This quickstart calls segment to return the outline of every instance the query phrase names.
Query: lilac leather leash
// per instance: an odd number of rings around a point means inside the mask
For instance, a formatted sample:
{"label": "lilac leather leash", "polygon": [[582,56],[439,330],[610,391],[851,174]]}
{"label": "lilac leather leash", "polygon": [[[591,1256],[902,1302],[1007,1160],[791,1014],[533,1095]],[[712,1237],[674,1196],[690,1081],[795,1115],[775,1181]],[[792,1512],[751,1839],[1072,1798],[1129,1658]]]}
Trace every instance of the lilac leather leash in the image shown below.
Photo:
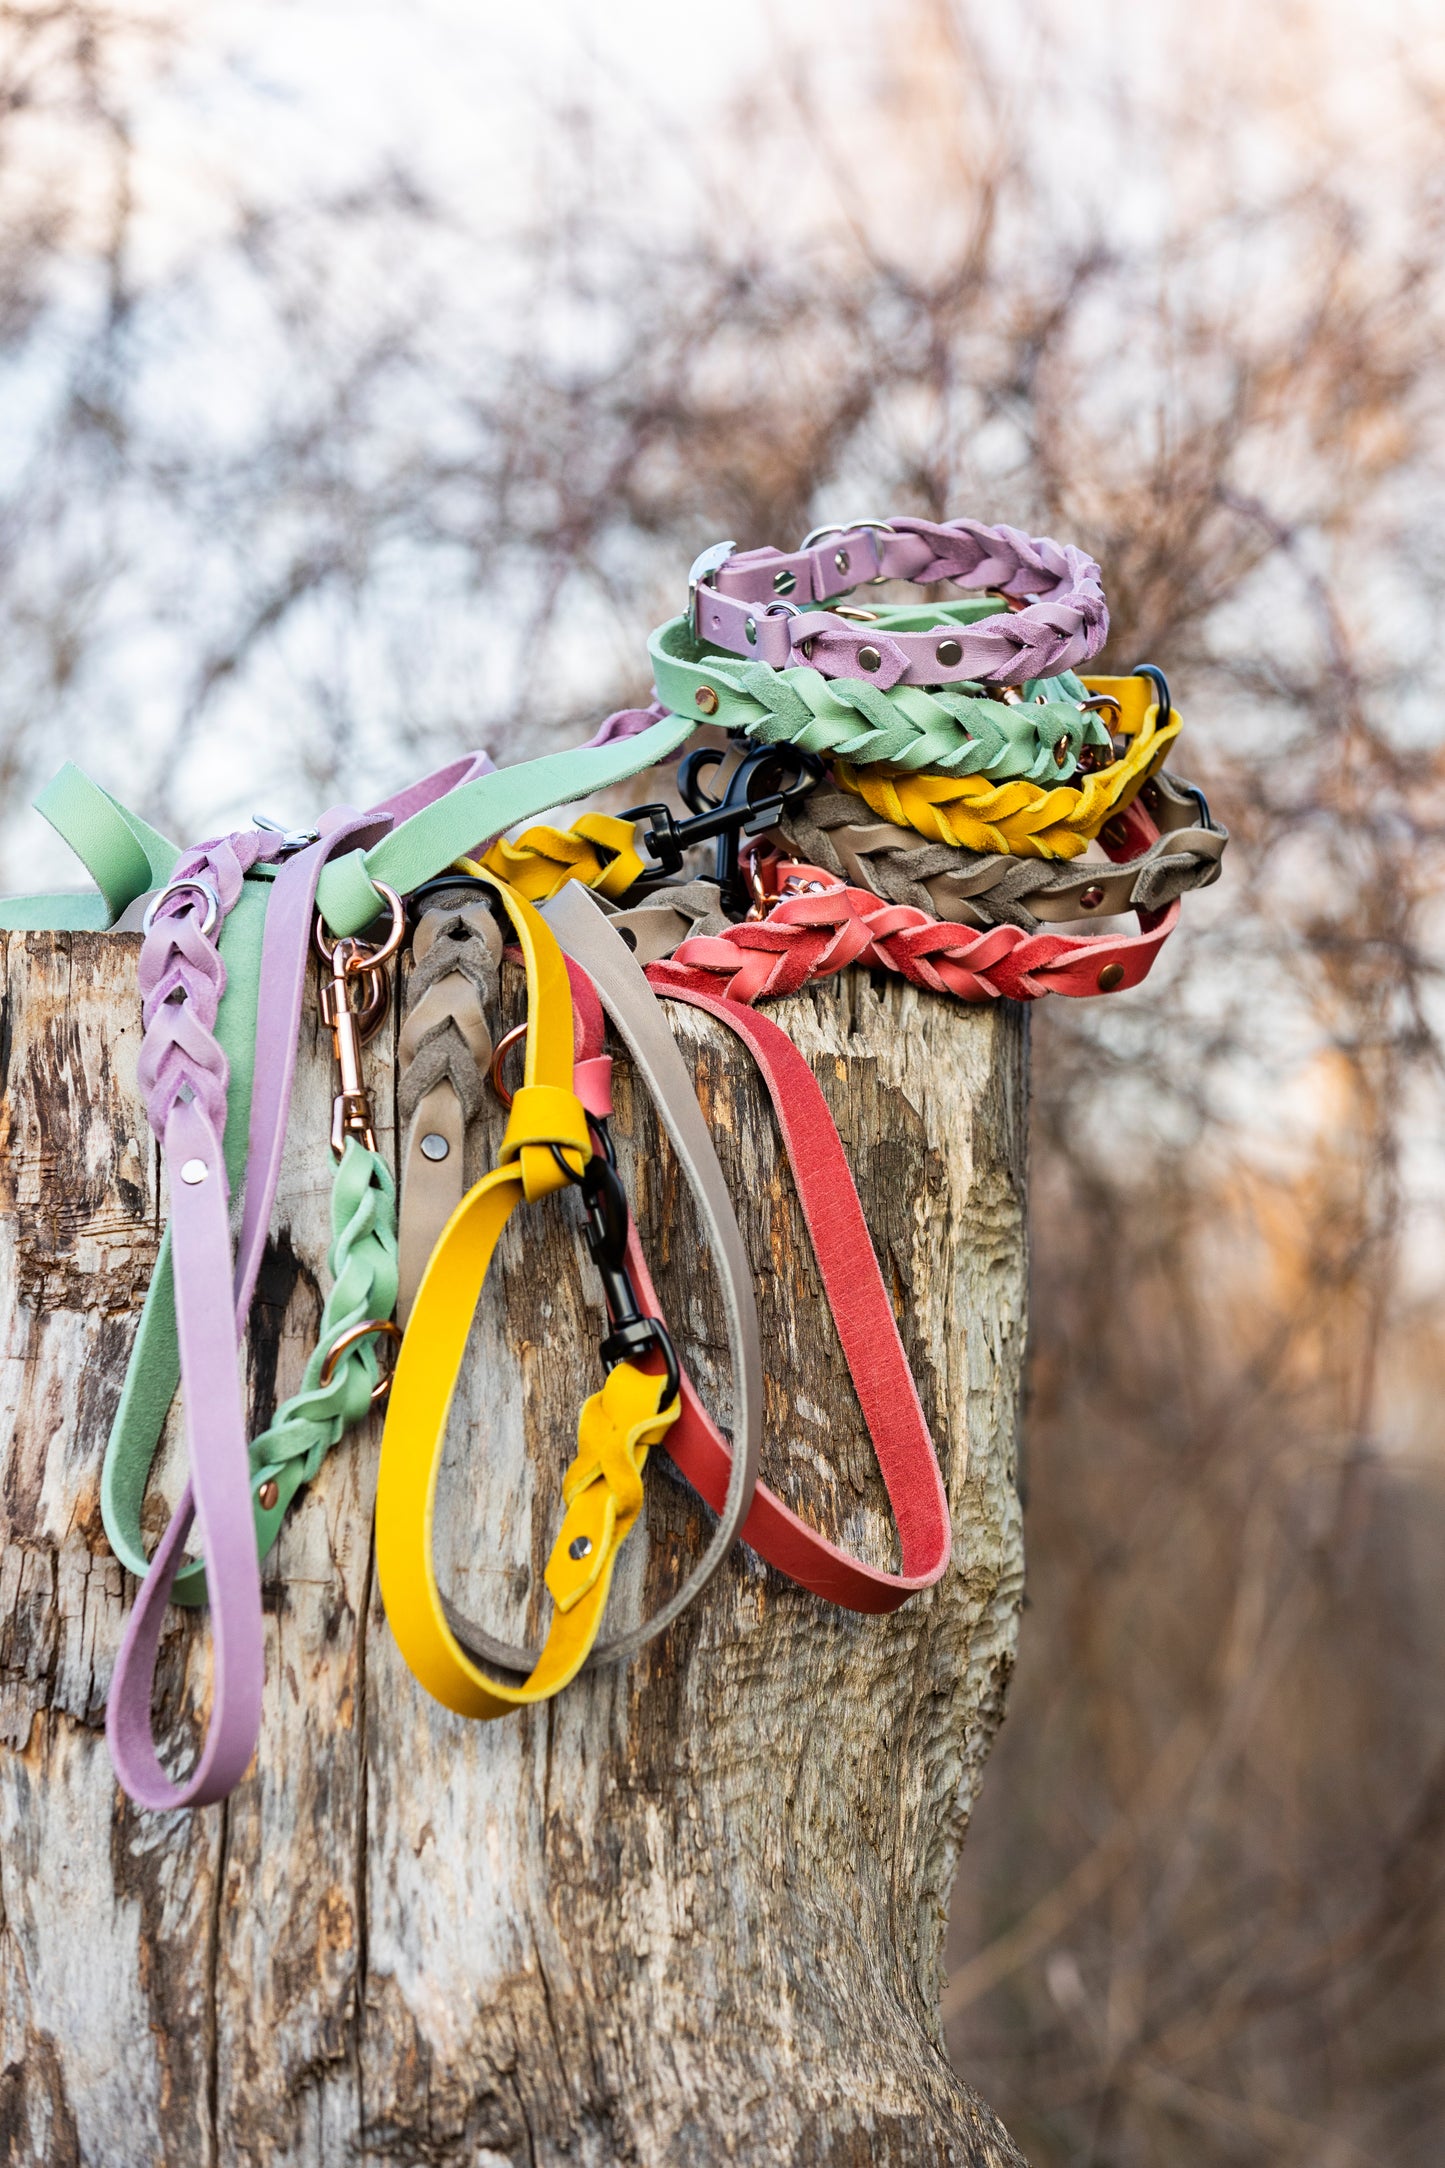
{"label": "lilac leather leash", "polygon": [[[1107,636],[1109,620],[1098,564],[1081,549],[966,519],[944,523],[902,516],[815,530],[795,552],[768,547],[739,552],[732,543],[719,543],[697,558],[689,579],[689,613],[698,639],[777,669],[804,663],[826,677],[862,678],[885,690],[899,683],[934,687],[968,681],[1011,686],[1078,668],[1099,652]],[[816,608],[862,584],[888,580],[927,584],[947,580],[968,590],[996,591],[1009,606],[975,625],[886,632],[865,612]]]}
{"label": "lilac leather leash", "polygon": [[[268,1232],[284,1145],[319,877],[337,850],[367,848],[399,821],[493,768],[488,755],[464,757],[362,816],[342,808],[324,817],[318,838],[279,866],[266,916],[242,1228],[233,1276],[222,1142],[226,1111],[226,1064],[213,1033],[226,975],[214,942],[251,866],[284,855],[288,839],[252,830],[185,855],[151,912],[140,964],[144,1023],[141,1080],[151,1124],[162,1145],[171,1186],[175,1297],[190,1476],[134,1604],[118,1656],[107,1713],[107,1735],[117,1776],[137,1804],[158,1810],[210,1803],[227,1795],[250,1763],[259,1730],[264,1663],[259,1569],[237,1361]],[[154,1676],[165,1613],[193,1520],[197,1521],[211,1599],[215,1648],[212,1715],[199,1760],[187,1780],[172,1783],[156,1753],[150,1717]]]}

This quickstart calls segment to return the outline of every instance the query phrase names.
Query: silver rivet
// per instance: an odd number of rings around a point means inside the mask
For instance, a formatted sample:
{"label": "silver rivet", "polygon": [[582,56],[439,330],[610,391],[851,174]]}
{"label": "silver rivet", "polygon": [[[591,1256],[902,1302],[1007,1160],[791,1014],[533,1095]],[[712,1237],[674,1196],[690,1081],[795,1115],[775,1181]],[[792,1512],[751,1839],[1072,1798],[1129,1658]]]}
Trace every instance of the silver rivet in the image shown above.
{"label": "silver rivet", "polygon": [[207,1177],[209,1170],[206,1163],[200,1159],[192,1159],[185,1162],[180,1169],[180,1180],[189,1186],[194,1186],[203,1182]]}
{"label": "silver rivet", "polygon": [[1081,908],[1087,911],[1091,911],[1097,908],[1104,900],[1105,892],[1103,888],[1096,884],[1092,884],[1083,891],[1079,899]]}
{"label": "silver rivet", "polygon": [[580,1560],[588,1556],[592,1549],[591,1539],[584,1534],[573,1539],[569,1547],[569,1556],[575,1560]]}
{"label": "silver rivet", "polygon": [[850,560],[849,553],[843,548],[834,553],[834,564],[839,573],[847,573],[850,567]]}
{"label": "silver rivet", "polygon": [[870,672],[876,671],[881,667],[882,657],[879,649],[870,645],[865,645],[858,650],[857,661],[860,668]]}
{"label": "silver rivet", "polygon": [[754,617],[748,616],[745,621],[744,629],[746,638],[750,645],[757,643],[757,623]]}
{"label": "silver rivet", "polygon": [[719,697],[716,691],[707,685],[696,689],[694,696],[695,704],[702,713],[710,715],[717,711],[719,704]]}
{"label": "silver rivet", "polygon": [[440,1133],[432,1132],[423,1136],[420,1141],[420,1151],[429,1161],[441,1161],[449,1156],[450,1146],[446,1137]]}
{"label": "silver rivet", "polygon": [[938,662],[942,665],[950,667],[960,663],[962,656],[961,644],[957,639],[949,638],[939,642],[936,652]]}
{"label": "silver rivet", "polygon": [[796,586],[796,577],[791,569],[784,568],[773,575],[773,586],[776,593],[786,596],[792,593]]}

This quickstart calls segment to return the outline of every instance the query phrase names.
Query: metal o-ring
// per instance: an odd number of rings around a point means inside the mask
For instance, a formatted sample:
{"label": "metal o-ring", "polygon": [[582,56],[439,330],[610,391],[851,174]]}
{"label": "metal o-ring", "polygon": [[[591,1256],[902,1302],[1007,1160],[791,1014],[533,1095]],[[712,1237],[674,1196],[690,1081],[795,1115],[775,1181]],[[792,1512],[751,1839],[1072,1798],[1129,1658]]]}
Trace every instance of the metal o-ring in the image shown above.
{"label": "metal o-ring", "polygon": [[315,933],[315,944],[320,955],[329,963],[343,940],[353,943],[351,951],[345,956],[343,967],[349,976],[374,971],[397,953],[406,934],[406,907],[397,891],[384,882],[374,881],[373,885],[386,902],[391,914],[391,926],[383,942],[375,949],[367,948],[350,936],[328,938],[324,920],[318,915]]}
{"label": "metal o-ring", "polygon": [[192,876],[175,878],[153,897],[142,916],[142,933],[149,934],[152,930],[154,918],[160,906],[174,896],[189,892],[201,895],[207,903],[207,911],[201,930],[203,937],[208,937],[215,929],[221,917],[221,905],[216,889],[204,879]]}
{"label": "metal o-ring", "polygon": [[528,1030],[528,1022],[524,1020],[507,1031],[495,1045],[489,1069],[489,1080],[493,1089],[504,1108],[510,1110],[514,1096],[503,1083],[501,1073],[504,1060],[513,1045],[526,1038]]}
{"label": "metal o-ring", "polygon": [[[372,1335],[381,1335],[399,1344],[402,1337],[401,1329],[391,1320],[373,1319],[361,1321],[339,1336],[329,1349],[321,1365],[318,1383],[323,1387],[329,1385],[340,1358],[353,1346]],[[371,1404],[376,1406],[388,1395],[392,1381],[389,1373],[379,1379],[370,1396]]]}

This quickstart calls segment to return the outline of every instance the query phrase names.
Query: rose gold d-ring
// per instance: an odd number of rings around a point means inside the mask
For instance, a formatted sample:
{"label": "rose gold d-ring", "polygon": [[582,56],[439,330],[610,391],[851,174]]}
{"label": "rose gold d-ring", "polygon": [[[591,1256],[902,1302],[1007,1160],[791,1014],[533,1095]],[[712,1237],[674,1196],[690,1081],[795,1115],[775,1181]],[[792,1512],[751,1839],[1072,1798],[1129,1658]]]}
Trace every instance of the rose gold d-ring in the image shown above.
{"label": "rose gold d-ring", "polygon": [[[330,1384],[339,1359],[353,1346],[372,1335],[381,1335],[398,1344],[402,1338],[401,1329],[391,1320],[373,1319],[361,1321],[341,1334],[328,1350],[320,1369],[318,1382],[323,1387]],[[378,1405],[387,1395],[391,1385],[391,1375],[387,1374],[380,1377],[370,1396],[372,1406]]]}
{"label": "rose gold d-ring", "polygon": [[505,1109],[510,1110],[513,1103],[514,1094],[503,1084],[501,1072],[504,1060],[513,1045],[526,1038],[529,1024],[525,1020],[507,1031],[495,1045],[489,1069],[489,1082]]}

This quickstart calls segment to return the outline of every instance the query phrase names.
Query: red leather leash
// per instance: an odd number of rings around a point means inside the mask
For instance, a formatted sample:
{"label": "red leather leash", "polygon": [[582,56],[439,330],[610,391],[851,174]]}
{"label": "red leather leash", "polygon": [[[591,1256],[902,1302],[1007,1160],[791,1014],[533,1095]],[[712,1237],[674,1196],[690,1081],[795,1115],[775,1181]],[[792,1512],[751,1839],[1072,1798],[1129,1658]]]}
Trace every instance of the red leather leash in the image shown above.
{"label": "red leather leash", "polygon": [[[896,1573],[867,1565],[813,1529],[761,1483],[740,1533],[765,1561],[818,1596],[858,1613],[887,1613],[942,1577],[951,1557],[952,1533],[947,1498],[926,1423],[841,1140],[812,1070],[784,1032],[771,1021],[717,996],[707,981],[681,983],[677,974],[657,990],[718,1017],[742,1038],[757,1062],[772,1098],[820,1269],[899,1533],[903,1567]],[[683,1368],[681,1380],[682,1413],[661,1441],[684,1476],[716,1511],[727,1494],[732,1448],[707,1412]],[[585,1104],[600,1110],[606,1090],[602,1008],[586,974],[570,960],[577,1042],[577,1089]],[[635,1226],[629,1224],[628,1265],[643,1306],[650,1314],[661,1315]]]}

